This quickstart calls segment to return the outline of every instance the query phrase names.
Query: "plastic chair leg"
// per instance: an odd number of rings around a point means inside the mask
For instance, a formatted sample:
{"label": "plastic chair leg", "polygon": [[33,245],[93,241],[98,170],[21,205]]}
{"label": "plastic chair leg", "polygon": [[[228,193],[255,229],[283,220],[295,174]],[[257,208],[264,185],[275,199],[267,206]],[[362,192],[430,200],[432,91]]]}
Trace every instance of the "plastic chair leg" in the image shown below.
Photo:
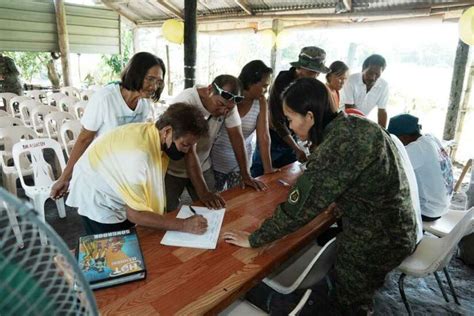
{"label": "plastic chair leg", "polygon": [[59,217],[61,218],[65,218],[66,216],[66,212],[64,203],[64,199],[62,198],[55,201],[58,211]]}
{"label": "plastic chair leg", "polygon": [[443,270],[449,285],[453,298],[456,304],[461,305],[458,299],[453,286],[450,276],[448,272],[447,267],[443,268]]}
{"label": "plastic chair leg", "polygon": [[9,219],[10,224],[12,227],[13,232],[17,241],[18,247],[23,249],[24,245],[24,244],[21,232],[19,226],[16,216],[15,211],[11,209],[6,205],[4,205],[6,211]]}
{"label": "plastic chair leg", "polygon": [[413,313],[409,304],[406,297],[404,289],[404,279],[406,275],[403,272],[400,276],[399,281],[398,280],[400,294],[402,298],[402,300],[409,315],[412,316],[413,314]]}
{"label": "plastic chair leg", "polygon": [[312,292],[312,290],[311,289],[307,289],[306,291],[295,308],[289,313],[289,316],[294,316],[299,315],[301,311],[307,302]]}
{"label": "plastic chair leg", "polygon": [[[44,223],[45,223],[45,219],[44,206],[45,200],[40,196],[35,196],[33,199],[33,203],[36,211],[38,212],[38,216],[40,220]],[[43,245],[47,245],[47,239],[44,231],[40,229],[39,228],[39,233],[42,246]]]}
{"label": "plastic chair leg", "polygon": [[8,191],[14,195],[17,196],[16,179],[18,178],[13,174],[9,174],[3,173],[3,176],[5,180],[5,186]]}
{"label": "plastic chair leg", "polygon": [[437,272],[436,271],[433,273],[435,277],[441,291],[443,296],[447,303],[448,301],[449,303],[449,299],[444,288]]}

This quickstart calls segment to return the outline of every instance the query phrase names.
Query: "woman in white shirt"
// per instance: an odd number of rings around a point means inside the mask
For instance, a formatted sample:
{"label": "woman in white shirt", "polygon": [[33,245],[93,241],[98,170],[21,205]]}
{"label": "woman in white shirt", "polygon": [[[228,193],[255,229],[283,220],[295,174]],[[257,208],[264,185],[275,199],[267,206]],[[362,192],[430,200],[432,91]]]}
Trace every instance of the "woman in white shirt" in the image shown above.
{"label": "woman in white shirt", "polygon": [[[270,140],[268,128],[268,109],[267,102],[264,95],[266,92],[271,79],[272,69],[264,64],[261,60],[254,60],[244,65],[238,79],[242,82],[244,99],[237,104],[238,111],[241,118],[242,126],[242,130],[245,141],[247,156],[247,161],[251,161],[252,154],[253,150],[252,145],[254,132],[256,131],[257,141],[262,157],[265,174],[273,171],[270,154]],[[221,191],[235,186],[240,183],[240,171],[226,129],[222,128],[218,137],[213,146],[211,154],[212,163],[216,182],[216,190]]]}
{"label": "woman in white shirt", "polygon": [[165,67],[163,61],[155,55],[145,52],[139,52],[132,57],[122,73],[120,83],[108,85],[95,93],[89,101],[81,120],[82,130],[73,148],[65,169],[59,179],[53,186],[50,194],[53,199],[61,198],[69,190],[69,183],[72,176],[74,166],[95,138],[118,126],[135,122],[144,122],[150,111],[149,98],[158,101],[164,86]]}

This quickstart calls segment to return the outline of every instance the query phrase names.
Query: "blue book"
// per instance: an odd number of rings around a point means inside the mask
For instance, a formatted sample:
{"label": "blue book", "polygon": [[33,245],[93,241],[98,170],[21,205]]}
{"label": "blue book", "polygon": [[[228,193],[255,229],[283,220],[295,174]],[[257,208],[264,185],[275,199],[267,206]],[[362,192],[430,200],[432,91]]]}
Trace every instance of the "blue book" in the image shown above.
{"label": "blue book", "polygon": [[78,264],[89,283],[92,289],[98,289],[128,282],[144,279],[146,276],[146,270],[145,265],[137,234],[134,229],[80,237],[77,255]]}

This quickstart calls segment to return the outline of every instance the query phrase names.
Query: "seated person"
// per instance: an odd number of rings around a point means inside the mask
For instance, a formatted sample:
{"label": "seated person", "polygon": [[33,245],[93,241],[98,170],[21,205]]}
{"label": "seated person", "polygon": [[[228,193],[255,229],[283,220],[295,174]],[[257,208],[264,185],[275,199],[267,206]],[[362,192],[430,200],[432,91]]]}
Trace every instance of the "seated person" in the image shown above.
{"label": "seated person", "polygon": [[207,220],[201,216],[194,216],[184,219],[162,217],[165,210],[165,189],[164,178],[168,165],[169,159],[181,159],[196,143],[200,137],[207,137],[208,125],[201,112],[194,107],[184,104],[173,104],[164,113],[156,123],[137,123],[125,125],[108,132],[96,140],[81,157],[74,168],[71,184],[71,189],[67,202],[68,206],[77,207],[88,235],[127,229],[136,224],[164,230],[173,230],[201,234],[207,230]]}
{"label": "seated person", "polygon": [[231,75],[218,75],[209,86],[196,86],[186,89],[175,97],[174,101],[191,105],[202,113],[207,120],[209,128],[209,134],[198,141],[196,146],[191,147],[183,161],[171,161],[165,178],[166,188],[167,210],[173,210],[178,208],[181,195],[185,187],[193,200],[201,200],[207,207],[220,208],[224,206],[225,202],[219,194],[214,192],[215,188],[215,180],[211,162],[210,152],[221,128],[224,125],[232,145],[233,153],[238,161],[242,186],[247,185],[257,190],[261,190],[267,188],[262,182],[253,179],[250,175],[240,117],[236,105],[243,100],[240,81]]}
{"label": "seated person", "polygon": [[416,175],[417,182],[419,190],[419,194],[422,217],[424,221],[432,221],[438,219],[448,211],[454,187],[454,181],[451,162],[447,153],[438,139],[430,134],[420,134],[421,127],[418,123],[419,119],[409,114],[401,114],[390,119],[388,131],[398,137],[405,146]]}
{"label": "seated person", "polygon": [[[416,222],[408,184],[397,149],[390,137],[379,125],[358,116],[335,112],[331,106],[330,95],[324,84],[315,79],[304,78],[298,80],[283,93],[284,112],[293,131],[303,140],[308,140],[311,145],[307,168],[299,178],[289,194],[287,201],[279,205],[274,214],[252,233],[236,230],[223,233],[227,242],[243,247],[259,247],[298,230],[326,210],[331,211],[335,202],[335,213],[343,220],[343,230],[337,237],[337,254],[333,279],[335,288],[326,299],[332,310],[342,313],[370,311],[375,290],[383,285],[386,274],[395,268],[416,248]],[[324,316],[331,310],[315,308]],[[318,296],[318,304],[323,301],[323,297]]]}
{"label": "seated person", "polygon": [[387,115],[386,108],[389,96],[389,91],[388,84],[381,76],[386,67],[386,61],[382,56],[375,54],[368,57],[363,64],[361,73],[357,73],[350,75],[342,90],[341,97],[341,103],[345,105],[345,108],[356,108],[358,109],[367,116],[372,111],[374,107],[378,107],[378,124],[385,128],[387,121]]}

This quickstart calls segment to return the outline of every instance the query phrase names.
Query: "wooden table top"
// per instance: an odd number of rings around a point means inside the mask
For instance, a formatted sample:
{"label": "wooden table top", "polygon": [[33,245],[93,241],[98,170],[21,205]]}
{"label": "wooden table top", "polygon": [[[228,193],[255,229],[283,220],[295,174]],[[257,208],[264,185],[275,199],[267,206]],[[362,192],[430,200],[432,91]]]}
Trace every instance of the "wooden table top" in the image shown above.
{"label": "wooden table top", "polygon": [[[244,189],[236,188],[222,193],[227,205],[220,238],[216,250],[209,250],[173,247],[160,245],[164,232],[139,226],[138,233],[147,269],[147,278],[143,280],[95,291],[96,298],[101,314],[106,315],[128,314],[139,315],[162,315],[217,314],[254,286],[275,268],[317,236],[335,221],[333,215],[327,212],[322,213],[300,230],[264,247],[254,249],[242,248],[228,244],[222,238],[222,233],[231,229],[239,229],[251,232],[258,228],[264,219],[272,215],[277,205],[286,200],[290,188],[281,184],[278,179],[293,185],[301,172],[299,163],[295,163],[284,168],[278,173],[264,176],[260,178],[270,188],[264,192],[257,192],[249,188]],[[176,216],[176,212],[172,212],[164,216]]]}

